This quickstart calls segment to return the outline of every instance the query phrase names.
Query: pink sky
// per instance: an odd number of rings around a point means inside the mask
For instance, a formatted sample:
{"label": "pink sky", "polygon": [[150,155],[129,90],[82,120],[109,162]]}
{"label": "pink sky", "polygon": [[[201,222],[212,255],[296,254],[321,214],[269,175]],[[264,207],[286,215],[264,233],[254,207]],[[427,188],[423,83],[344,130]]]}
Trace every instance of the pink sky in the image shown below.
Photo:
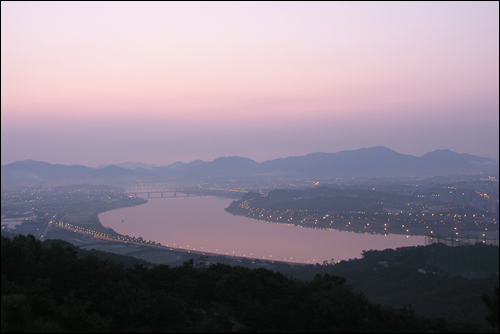
{"label": "pink sky", "polygon": [[418,156],[430,151],[447,148],[460,153],[469,153],[499,160],[499,2],[352,3],[348,2],[231,3],[111,2],[1,2],[1,164],[29,158],[54,163],[95,165],[135,161],[165,165],[178,160],[186,162],[196,159],[210,161],[220,156],[239,155],[259,161],[320,151],[329,152],[382,145],[403,153]]}

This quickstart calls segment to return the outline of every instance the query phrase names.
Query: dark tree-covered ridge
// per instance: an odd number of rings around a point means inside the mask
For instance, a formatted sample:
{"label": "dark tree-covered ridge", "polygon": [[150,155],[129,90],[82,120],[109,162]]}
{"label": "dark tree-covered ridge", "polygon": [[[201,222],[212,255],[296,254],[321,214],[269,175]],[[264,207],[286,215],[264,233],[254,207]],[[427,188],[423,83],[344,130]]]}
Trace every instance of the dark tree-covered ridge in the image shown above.
{"label": "dark tree-covered ridge", "polygon": [[31,236],[19,236],[12,239],[2,237],[1,267],[2,271],[2,332],[23,332],[36,330],[51,332],[229,332],[233,331],[256,332],[423,332],[431,331],[446,332],[452,330],[444,319],[434,319],[417,316],[411,308],[394,309],[382,307],[371,302],[361,293],[355,293],[343,277],[326,273],[305,281],[289,278],[280,273],[261,268],[254,269],[218,264],[207,266],[201,261],[189,261],[178,267],[172,268],[163,265],[153,266],[138,264],[125,268],[122,264],[100,259],[94,255],[78,258],[73,248],[55,243],[46,246]]}

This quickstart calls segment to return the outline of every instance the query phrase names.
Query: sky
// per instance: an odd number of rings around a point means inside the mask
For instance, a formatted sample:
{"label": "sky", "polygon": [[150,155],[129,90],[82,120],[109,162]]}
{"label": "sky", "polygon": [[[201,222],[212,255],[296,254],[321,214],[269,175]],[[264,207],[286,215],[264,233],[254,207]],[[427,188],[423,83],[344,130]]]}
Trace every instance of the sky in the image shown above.
{"label": "sky", "polygon": [[499,160],[499,2],[107,2],[1,2],[1,7],[1,165],[27,159],[56,163],[92,166],[129,161],[165,165],[178,161],[189,162],[196,159],[211,161],[221,156],[241,156],[261,161],[316,152],[335,152],[375,146],[385,146],[401,153],[419,156],[439,148]]}

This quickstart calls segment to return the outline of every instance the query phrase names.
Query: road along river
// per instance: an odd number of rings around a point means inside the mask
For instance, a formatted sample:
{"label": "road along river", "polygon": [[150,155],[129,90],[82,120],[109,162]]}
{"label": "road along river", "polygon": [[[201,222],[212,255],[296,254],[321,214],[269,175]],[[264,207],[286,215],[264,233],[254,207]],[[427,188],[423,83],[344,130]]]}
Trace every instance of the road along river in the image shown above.
{"label": "road along river", "polygon": [[155,241],[169,247],[234,256],[241,256],[260,259],[307,263],[320,263],[333,259],[337,261],[360,257],[363,250],[380,250],[408,246],[424,245],[424,237],[420,236],[365,234],[333,230],[315,229],[283,224],[271,223],[232,215],[223,210],[233,201],[231,199],[212,197],[177,197],[173,198],[148,198],[148,203],[137,206],[109,211],[99,214],[101,224],[122,234]]}

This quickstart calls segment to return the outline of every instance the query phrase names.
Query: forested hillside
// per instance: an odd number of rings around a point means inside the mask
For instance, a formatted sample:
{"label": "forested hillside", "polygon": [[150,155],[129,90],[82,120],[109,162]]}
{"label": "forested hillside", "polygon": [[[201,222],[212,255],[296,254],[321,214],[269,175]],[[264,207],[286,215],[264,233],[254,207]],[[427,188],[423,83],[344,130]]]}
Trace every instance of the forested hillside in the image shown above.
{"label": "forested hillside", "polygon": [[409,304],[420,315],[426,316],[443,317],[452,322],[468,323],[483,326],[488,326],[485,316],[489,311],[482,299],[483,294],[492,295],[498,285],[499,246],[479,244],[457,247],[451,247],[442,244],[378,251],[363,251],[362,258],[320,265],[311,265],[292,268],[284,266],[277,269],[288,276],[310,281],[317,273],[343,276],[356,292],[362,292],[372,301],[384,305],[399,308]]}
{"label": "forested hillside", "polygon": [[354,292],[343,277],[326,273],[307,281],[289,278],[280,273],[261,268],[254,269],[218,264],[207,265],[202,261],[190,261],[179,267],[136,265],[129,267],[90,255],[78,258],[74,249],[53,242],[49,245],[43,244],[31,236],[19,236],[12,239],[1,237],[2,296],[2,332],[27,332],[31,331],[54,332],[231,332],[418,332],[436,331],[441,332],[478,330],[473,327],[458,327],[448,324],[446,320],[419,317],[411,308],[392,309],[372,303],[363,294]]}

